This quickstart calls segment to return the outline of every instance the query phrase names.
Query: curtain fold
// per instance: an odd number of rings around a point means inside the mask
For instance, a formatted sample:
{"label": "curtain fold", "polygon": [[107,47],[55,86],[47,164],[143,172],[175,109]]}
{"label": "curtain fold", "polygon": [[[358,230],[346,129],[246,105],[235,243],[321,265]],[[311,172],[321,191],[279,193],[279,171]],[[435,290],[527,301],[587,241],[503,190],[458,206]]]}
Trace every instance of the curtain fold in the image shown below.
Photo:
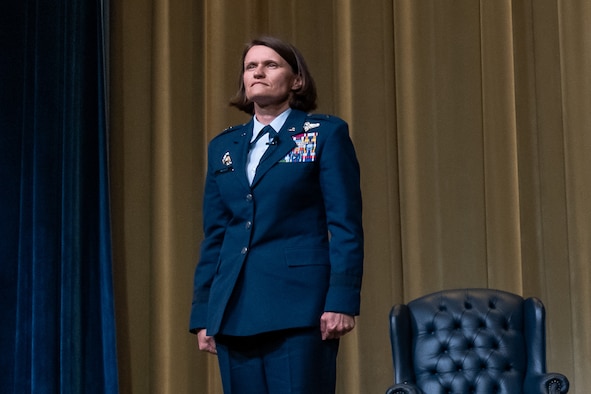
{"label": "curtain fold", "polygon": [[344,338],[340,349],[337,393],[383,393],[393,379],[387,318],[390,307],[430,292],[455,287],[493,287],[541,298],[547,308],[548,368],[568,375],[572,393],[583,394],[590,383],[591,340],[585,331],[591,324],[591,264],[591,173],[588,169],[591,155],[591,7],[588,0],[363,0],[302,0],[237,2],[233,0],[131,0],[113,4],[112,89],[112,156],[115,275],[122,391],[133,393],[222,393],[216,358],[197,351],[194,337],[186,331],[193,272],[201,239],[201,201],[207,142],[228,126],[246,121],[246,117],[226,104],[235,91],[242,45],[258,34],[272,34],[293,42],[303,53],[318,85],[320,113],[333,113],[348,121],[361,166],[366,252],[361,314],[355,331]]}
{"label": "curtain fold", "polygon": [[118,393],[118,382],[112,278],[107,126],[107,76],[105,72],[105,3],[101,0],[92,2],[71,0],[55,3],[29,0],[12,4],[2,17],[2,142],[2,218],[1,222],[2,288],[2,313],[1,346],[2,377],[0,391],[7,393]]}

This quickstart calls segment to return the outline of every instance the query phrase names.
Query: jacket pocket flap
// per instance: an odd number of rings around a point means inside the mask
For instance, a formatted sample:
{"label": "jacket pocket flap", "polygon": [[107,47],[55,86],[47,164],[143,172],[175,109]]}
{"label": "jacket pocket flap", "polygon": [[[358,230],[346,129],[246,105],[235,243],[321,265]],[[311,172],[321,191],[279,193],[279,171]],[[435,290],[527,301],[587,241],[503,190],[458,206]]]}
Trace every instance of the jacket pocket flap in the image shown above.
{"label": "jacket pocket flap", "polygon": [[292,249],[285,249],[285,259],[287,266],[303,266],[320,265],[324,266],[326,265],[330,265],[329,254],[328,250],[324,248],[296,248]]}

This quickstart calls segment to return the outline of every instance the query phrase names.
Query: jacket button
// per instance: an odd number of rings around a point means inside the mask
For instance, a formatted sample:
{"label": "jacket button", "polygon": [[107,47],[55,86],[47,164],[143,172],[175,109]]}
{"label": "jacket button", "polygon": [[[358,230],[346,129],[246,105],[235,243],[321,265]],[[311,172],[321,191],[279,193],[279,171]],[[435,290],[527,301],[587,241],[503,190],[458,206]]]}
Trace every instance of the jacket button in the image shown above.
{"label": "jacket button", "polygon": [[241,251],[241,254],[244,255],[248,252],[248,248],[247,247],[243,247]]}
{"label": "jacket button", "polygon": [[245,227],[247,230],[251,228],[252,227],[252,223],[251,221],[247,221],[245,225]]}
{"label": "jacket button", "polygon": [[248,201],[252,201],[253,197],[253,195],[251,194],[247,194],[246,196],[246,200]]}

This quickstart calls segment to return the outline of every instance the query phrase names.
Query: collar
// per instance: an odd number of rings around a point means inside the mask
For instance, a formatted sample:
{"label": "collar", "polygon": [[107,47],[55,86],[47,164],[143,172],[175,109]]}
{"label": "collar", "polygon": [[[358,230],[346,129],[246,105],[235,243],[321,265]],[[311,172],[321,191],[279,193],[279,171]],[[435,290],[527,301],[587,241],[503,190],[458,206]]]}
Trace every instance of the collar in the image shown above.
{"label": "collar", "polygon": [[[280,131],[292,110],[291,108],[288,108],[274,119],[270,124],[277,133]],[[251,143],[255,139],[261,129],[265,126],[257,120],[255,115],[253,118],[253,131],[251,139]]]}

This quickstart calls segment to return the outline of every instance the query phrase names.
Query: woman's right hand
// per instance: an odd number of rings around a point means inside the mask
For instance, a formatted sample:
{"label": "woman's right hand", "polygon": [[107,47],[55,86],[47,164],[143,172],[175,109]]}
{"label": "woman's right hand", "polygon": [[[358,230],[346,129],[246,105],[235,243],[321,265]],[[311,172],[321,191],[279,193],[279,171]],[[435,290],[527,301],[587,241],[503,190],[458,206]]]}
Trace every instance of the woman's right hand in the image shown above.
{"label": "woman's right hand", "polygon": [[213,354],[217,354],[215,339],[211,336],[207,336],[206,329],[202,329],[197,332],[198,346],[199,350],[207,352]]}

